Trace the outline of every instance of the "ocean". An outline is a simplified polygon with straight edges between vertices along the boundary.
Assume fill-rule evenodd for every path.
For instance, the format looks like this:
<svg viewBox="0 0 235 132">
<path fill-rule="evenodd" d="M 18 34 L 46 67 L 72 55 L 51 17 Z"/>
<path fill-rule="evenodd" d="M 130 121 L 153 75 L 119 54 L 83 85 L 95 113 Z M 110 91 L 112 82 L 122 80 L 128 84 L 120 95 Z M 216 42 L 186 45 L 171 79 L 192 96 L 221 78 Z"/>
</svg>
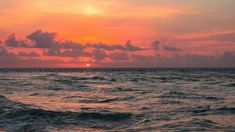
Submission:
<svg viewBox="0 0 235 132">
<path fill-rule="evenodd" d="M 231 131 L 235 131 L 235 69 L 231 68 L 224 69 L 208 68 L 173 68 L 143 69 L 138 69 L 0 69 L 0 131 L 15 132 L 31 132 L 35 131 L 39 132 L 44 131 L 54 132 L 61 131 L 93 131 L 151 131 Z"/>
</svg>

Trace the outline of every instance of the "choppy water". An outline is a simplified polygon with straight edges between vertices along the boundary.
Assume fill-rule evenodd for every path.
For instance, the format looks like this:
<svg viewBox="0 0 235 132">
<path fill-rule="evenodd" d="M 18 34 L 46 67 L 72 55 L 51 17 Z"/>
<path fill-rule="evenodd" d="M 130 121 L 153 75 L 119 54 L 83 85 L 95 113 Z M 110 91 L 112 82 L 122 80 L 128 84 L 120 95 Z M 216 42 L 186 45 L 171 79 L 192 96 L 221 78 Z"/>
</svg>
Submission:
<svg viewBox="0 0 235 132">
<path fill-rule="evenodd" d="M 235 69 L 0 69 L 0 131 L 18 132 L 23 131 L 101 131 L 179 131 L 235 131 Z"/>
</svg>

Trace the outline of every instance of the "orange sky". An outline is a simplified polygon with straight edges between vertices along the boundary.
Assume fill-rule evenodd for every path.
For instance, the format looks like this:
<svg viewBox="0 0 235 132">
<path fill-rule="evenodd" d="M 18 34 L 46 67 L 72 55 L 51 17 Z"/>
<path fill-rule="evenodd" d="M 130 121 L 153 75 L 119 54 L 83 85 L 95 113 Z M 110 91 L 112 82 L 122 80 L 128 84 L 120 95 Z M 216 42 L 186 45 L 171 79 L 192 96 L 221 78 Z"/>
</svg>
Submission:
<svg viewBox="0 0 235 132">
<path fill-rule="evenodd" d="M 143 1 L 137 0 L 69 0 L 41 0 L 36 2 L 31 0 L 0 0 L 0 39 L 4 48 L 9 52 L 15 53 L 16 58 L 18 52 L 34 51 L 41 55 L 35 58 L 25 55 L 23 58 L 39 60 L 49 60 L 53 59 L 60 60 L 72 60 L 73 63 L 69 62 L 65 63 L 68 67 L 77 67 L 84 66 L 88 63 L 95 63 L 90 66 L 118 65 L 125 63 L 118 60 L 112 60 L 111 54 L 118 54 L 123 58 L 125 53 L 130 59 L 125 60 L 129 63 L 127 66 L 131 65 L 130 61 L 133 61 L 132 56 L 137 55 L 152 57 L 157 55 L 165 58 L 170 57 L 174 58 L 178 56 L 198 55 L 201 56 L 222 56 L 227 52 L 233 54 L 235 51 L 235 0 L 180 0 L 176 1 L 168 0 L 147 0 Z M 86 45 L 86 43 L 103 43 L 107 45 L 125 45 L 126 41 L 131 40 L 133 45 L 148 50 L 132 51 L 126 50 L 122 51 L 118 50 L 110 51 L 101 48 L 107 55 L 98 62 L 90 57 L 94 55 L 84 56 L 73 57 L 55 56 L 48 56 L 44 54 L 45 50 L 37 47 L 27 49 L 24 47 L 10 47 L 6 46 L 5 41 L 10 34 L 15 33 L 16 40 L 25 40 L 32 45 L 36 42 L 27 38 L 28 35 L 33 33 L 40 28 L 44 32 L 54 32 L 58 35 L 53 39 L 58 42 L 72 41 L 81 44 Z M 156 40 L 160 42 L 159 50 L 152 49 L 152 43 Z M 21 66 L 26 66 L 30 65 L 24 61 Z M 158 63 L 153 65 L 149 64 L 151 67 L 161 65 Z M 18 63 L 13 61 L 10 66 Z M 165 65 L 171 67 L 171 63 Z M 57 65 L 62 63 L 58 61 Z M 90 47 L 85 50 L 89 50 Z"/>
</svg>

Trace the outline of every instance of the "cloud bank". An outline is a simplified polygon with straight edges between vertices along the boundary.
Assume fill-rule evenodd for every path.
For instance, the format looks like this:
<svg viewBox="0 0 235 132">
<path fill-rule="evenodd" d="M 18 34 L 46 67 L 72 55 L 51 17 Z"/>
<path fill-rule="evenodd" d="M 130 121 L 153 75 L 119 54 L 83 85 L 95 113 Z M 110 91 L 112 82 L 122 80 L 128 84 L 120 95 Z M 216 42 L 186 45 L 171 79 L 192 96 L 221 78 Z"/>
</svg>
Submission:
<svg viewBox="0 0 235 132">
<path fill-rule="evenodd" d="M 129 40 L 123 44 L 90 43 L 82 43 L 70 41 L 69 40 L 63 41 L 57 41 L 56 38 L 57 34 L 53 32 L 49 32 L 41 30 L 37 30 L 27 36 L 25 40 L 20 40 L 13 34 L 9 35 L 5 40 L 0 42 L 0 67 L 83 67 L 87 64 L 91 64 L 92 67 L 235 67 L 235 51 L 228 51 L 221 54 L 210 55 L 190 54 L 180 54 L 184 51 L 180 47 L 176 47 L 168 44 L 163 44 L 157 40 L 153 42 L 144 47 L 140 47 L 135 44 Z M 170 56 L 166 56 L 162 53 L 170 54 Z"/>
</svg>

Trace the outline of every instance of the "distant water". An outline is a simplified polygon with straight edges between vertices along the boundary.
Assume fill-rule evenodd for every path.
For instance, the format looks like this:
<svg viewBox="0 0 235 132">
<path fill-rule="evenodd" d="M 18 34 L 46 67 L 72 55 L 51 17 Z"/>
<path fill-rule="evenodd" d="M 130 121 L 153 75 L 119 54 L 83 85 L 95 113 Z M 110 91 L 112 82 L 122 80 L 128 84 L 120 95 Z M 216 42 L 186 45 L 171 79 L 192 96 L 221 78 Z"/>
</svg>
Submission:
<svg viewBox="0 0 235 132">
<path fill-rule="evenodd" d="M 18 132 L 47 131 L 146 131 L 235 131 L 235 69 L 179 69 L 0 69 L 0 131 Z"/>
</svg>

